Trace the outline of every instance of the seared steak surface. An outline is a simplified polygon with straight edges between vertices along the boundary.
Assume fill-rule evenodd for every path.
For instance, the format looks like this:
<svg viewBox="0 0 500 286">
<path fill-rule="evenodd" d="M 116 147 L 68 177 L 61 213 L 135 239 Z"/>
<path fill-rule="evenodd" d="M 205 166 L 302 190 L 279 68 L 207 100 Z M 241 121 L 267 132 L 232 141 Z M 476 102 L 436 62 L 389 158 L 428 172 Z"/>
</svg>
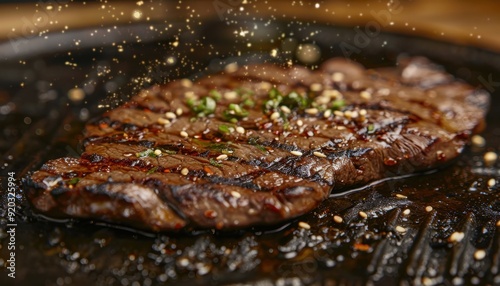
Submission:
<svg viewBox="0 0 500 286">
<path fill-rule="evenodd" d="M 195 82 L 180 80 L 145 90 L 123 105 L 106 113 L 100 118 L 89 123 L 85 131 L 84 152 L 80 158 L 62 158 L 50 161 L 27 179 L 28 197 L 35 210 L 51 217 L 61 218 L 68 217 L 93 219 L 155 231 L 176 230 L 184 228 L 208 228 L 227 229 L 278 223 L 301 215 L 312 210 L 332 193 L 387 177 L 439 167 L 458 156 L 473 133 L 480 131 L 489 102 L 489 95 L 456 80 L 426 59 L 415 58 L 398 63 L 398 67 L 367 70 L 357 64 L 339 59 L 328 60 L 315 72 L 299 66 L 285 68 L 268 64 L 246 66 L 203 78 Z"/>
</svg>

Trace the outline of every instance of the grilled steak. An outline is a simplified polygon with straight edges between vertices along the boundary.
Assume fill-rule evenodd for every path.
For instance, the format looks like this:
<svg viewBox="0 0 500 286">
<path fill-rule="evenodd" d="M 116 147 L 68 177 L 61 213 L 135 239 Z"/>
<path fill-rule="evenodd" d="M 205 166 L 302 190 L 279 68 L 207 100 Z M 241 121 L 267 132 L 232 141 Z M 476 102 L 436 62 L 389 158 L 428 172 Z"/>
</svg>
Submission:
<svg viewBox="0 0 500 286">
<path fill-rule="evenodd" d="M 489 95 L 455 79 L 424 58 L 412 58 L 399 63 L 398 67 L 367 70 L 355 63 L 333 58 L 314 71 L 298 66 L 285 68 L 268 64 L 246 66 L 203 78 L 194 83 L 185 79 L 148 89 L 133 97 L 131 101 L 107 113 L 86 125 L 84 146 L 85 151 L 80 158 L 62 158 L 50 161 L 26 180 L 29 200 L 36 211 L 51 217 L 69 217 L 94 219 L 156 231 L 175 230 L 185 228 L 208 228 L 227 229 L 278 223 L 299 216 L 312 210 L 333 192 L 387 177 L 439 167 L 458 156 L 472 134 L 481 130 L 489 101 Z"/>
</svg>

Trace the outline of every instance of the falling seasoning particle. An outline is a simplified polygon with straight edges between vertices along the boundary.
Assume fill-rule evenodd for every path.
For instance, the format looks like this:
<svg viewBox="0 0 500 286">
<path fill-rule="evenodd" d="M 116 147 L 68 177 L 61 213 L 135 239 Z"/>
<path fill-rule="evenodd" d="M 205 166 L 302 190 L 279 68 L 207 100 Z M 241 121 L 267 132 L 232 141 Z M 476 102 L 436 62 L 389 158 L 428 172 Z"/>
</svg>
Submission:
<svg viewBox="0 0 500 286">
<path fill-rule="evenodd" d="M 220 161 L 222 160 L 226 160 L 228 159 L 228 155 L 224 154 L 221 154 L 223 155 L 219 155 L 217 158 L 216 156 L 216 160 Z"/>
<path fill-rule="evenodd" d="M 181 174 L 185 176 L 188 175 L 189 171 L 187 168 L 183 168 L 181 171 Z"/>
<path fill-rule="evenodd" d="M 465 235 L 463 232 L 454 232 L 449 238 L 448 240 L 451 242 L 458 242 L 462 241 Z"/>
<path fill-rule="evenodd" d="M 317 152 L 313 152 L 313 156 L 314 155 L 317 157 L 322 158 L 326 158 L 327 156 L 323 153 L 319 152 L 315 151 Z"/>
<path fill-rule="evenodd" d="M 365 219 L 368 217 L 367 213 L 363 211 L 360 211 L 359 214 L 359 216 Z"/>
<path fill-rule="evenodd" d="M 337 223 L 341 223 L 343 222 L 343 218 L 337 215 L 336 214 L 333 218 L 333 220 Z"/>
<path fill-rule="evenodd" d="M 158 149 L 157 148 L 154 152 L 154 154 L 158 156 L 162 154 L 162 151 Z"/>
<path fill-rule="evenodd" d="M 433 209 L 433 207 L 431 206 L 426 206 L 425 211 L 427 212 L 431 212 Z"/>
<path fill-rule="evenodd" d="M 496 223 L 496 226 L 499 227 L 500 227 L 500 221 L 499 219 Z"/>
<path fill-rule="evenodd" d="M 298 151 L 290 151 L 291 154 L 295 156 L 301 156 L 304 154 L 302 152 Z"/>
<path fill-rule="evenodd" d="M 474 255 L 474 259 L 479 260 L 481 260 L 485 258 L 486 257 L 486 253 L 485 250 L 480 249 L 480 250 L 475 251 Z"/>
<path fill-rule="evenodd" d="M 484 154 L 484 158 L 483 158 L 486 165 L 489 166 L 493 165 L 497 160 L 498 156 L 495 152 L 487 152 Z"/>
<path fill-rule="evenodd" d="M 305 229 L 309 230 L 311 227 L 308 223 L 303 222 L 299 222 L 298 225 L 299 227 Z"/>
<path fill-rule="evenodd" d="M 403 199 L 407 199 L 407 196 L 406 196 L 402 194 L 396 194 L 395 196 L 398 198 Z"/>
<path fill-rule="evenodd" d="M 489 179 L 487 183 L 488 187 L 490 187 L 490 188 L 496 185 L 496 180 L 492 178 L 490 179 Z"/>
<path fill-rule="evenodd" d="M 396 225 L 395 230 L 400 233 L 405 233 L 407 231 L 406 228 L 405 228 L 401 226 L 397 226 Z"/>
<path fill-rule="evenodd" d="M 187 132 L 185 131 L 181 131 L 180 133 L 180 137 L 181 136 L 185 138 L 187 138 L 189 136 Z"/>
<path fill-rule="evenodd" d="M 406 209 L 403 211 L 403 215 L 409 215 L 411 211 L 409 210 L 411 209 Z"/>
</svg>

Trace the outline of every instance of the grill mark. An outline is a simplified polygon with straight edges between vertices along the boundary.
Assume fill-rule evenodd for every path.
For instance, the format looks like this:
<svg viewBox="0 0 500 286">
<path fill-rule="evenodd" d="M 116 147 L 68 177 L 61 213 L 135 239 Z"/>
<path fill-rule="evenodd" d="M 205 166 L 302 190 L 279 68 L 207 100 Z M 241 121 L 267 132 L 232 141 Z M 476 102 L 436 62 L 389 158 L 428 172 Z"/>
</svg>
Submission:
<svg viewBox="0 0 500 286">
<path fill-rule="evenodd" d="M 293 171 L 289 173 L 284 172 L 282 169 L 278 168 L 279 162 L 268 168 L 242 160 L 239 163 L 251 165 L 261 168 L 259 170 L 253 171 L 238 177 L 223 177 L 215 175 L 209 175 L 205 172 L 200 170 L 190 170 L 189 177 L 194 177 L 206 180 L 213 183 L 238 186 L 256 191 L 272 191 L 268 188 L 262 188 L 252 182 L 254 180 L 262 175 L 273 171 L 278 174 L 292 177 L 296 177 L 317 183 L 322 186 L 333 186 L 333 183 L 325 180 L 316 173 L 312 178 L 305 176 L 298 171 Z M 92 167 L 97 167 L 96 163 L 102 166 L 107 166 L 111 164 L 126 167 L 131 167 L 142 172 L 146 172 L 156 167 L 158 168 L 155 173 L 163 173 L 168 170 L 168 173 L 179 174 L 181 173 L 181 168 L 171 169 L 166 169 L 160 165 L 153 165 L 149 164 L 145 161 L 137 159 L 136 160 L 128 159 L 117 159 L 105 158 L 99 155 L 99 161 L 91 161 L 95 158 L 94 154 L 83 154 L 81 159 L 88 160 L 89 164 L 82 160 L 82 165 L 92 165 Z M 287 158 L 287 162 L 289 160 L 295 161 L 294 158 Z M 78 173 L 79 177 L 84 173 Z M 92 172 L 88 172 L 87 174 L 94 173 Z"/>
</svg>

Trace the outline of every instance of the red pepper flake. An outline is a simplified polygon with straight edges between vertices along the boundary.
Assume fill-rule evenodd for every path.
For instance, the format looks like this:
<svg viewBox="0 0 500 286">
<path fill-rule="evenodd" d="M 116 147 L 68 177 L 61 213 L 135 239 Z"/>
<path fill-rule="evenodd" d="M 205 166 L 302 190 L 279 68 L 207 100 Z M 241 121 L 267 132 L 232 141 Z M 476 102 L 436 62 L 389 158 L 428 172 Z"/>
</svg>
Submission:
<svg viewBox="0 0 500 286">
<path fill-rule="evenodd" d="M 170 173 L 171 172 L 170 169 L 164 169 L 163 172 L 166 173 Z"/>
<path fill-rule="evenodd" d="M 214 174 L 214 173 L 210 167 L 206 166 L 204 166 L 204 171 L 208 174 L 206 175 L 210 175 Z"/>
<path fill-rule="evenodd" d="M 99 126 L 101 129 L 105 129 L 109 127 L 110 126 L 106 123 L 100 123 Z"/>
<path fill-rule="evenodd" d="M 389 158 L 385 158 L 384 160 L 384 164 L 388 166 L 393 166 L 397 164 L 397 160 L 394 159 L 390 157 Z"/>
<path fill-rule="evenodd" d="M 204 213 L 205 217 L 212 219 L 216 217 L 218 216 L 216 215 L 218 215 L 216 211 L 212 210 L 206 210 Z"/>
<path fill-rule="evenodd" d="M 220 222 L 217 222 L 215 226 L 216 228 L 216 229 L 220 230 L 224 227 L 224 223 L 222 221 L 218 221 Z"/>
<path fill-rule="evenodd" d="M 361 243 L 355 243 L 354 245 L 354 249 L 360 251 L 365 251 L 365 252 L 370 250 L 372 248 L 369 245 Z"/>
</svg>

